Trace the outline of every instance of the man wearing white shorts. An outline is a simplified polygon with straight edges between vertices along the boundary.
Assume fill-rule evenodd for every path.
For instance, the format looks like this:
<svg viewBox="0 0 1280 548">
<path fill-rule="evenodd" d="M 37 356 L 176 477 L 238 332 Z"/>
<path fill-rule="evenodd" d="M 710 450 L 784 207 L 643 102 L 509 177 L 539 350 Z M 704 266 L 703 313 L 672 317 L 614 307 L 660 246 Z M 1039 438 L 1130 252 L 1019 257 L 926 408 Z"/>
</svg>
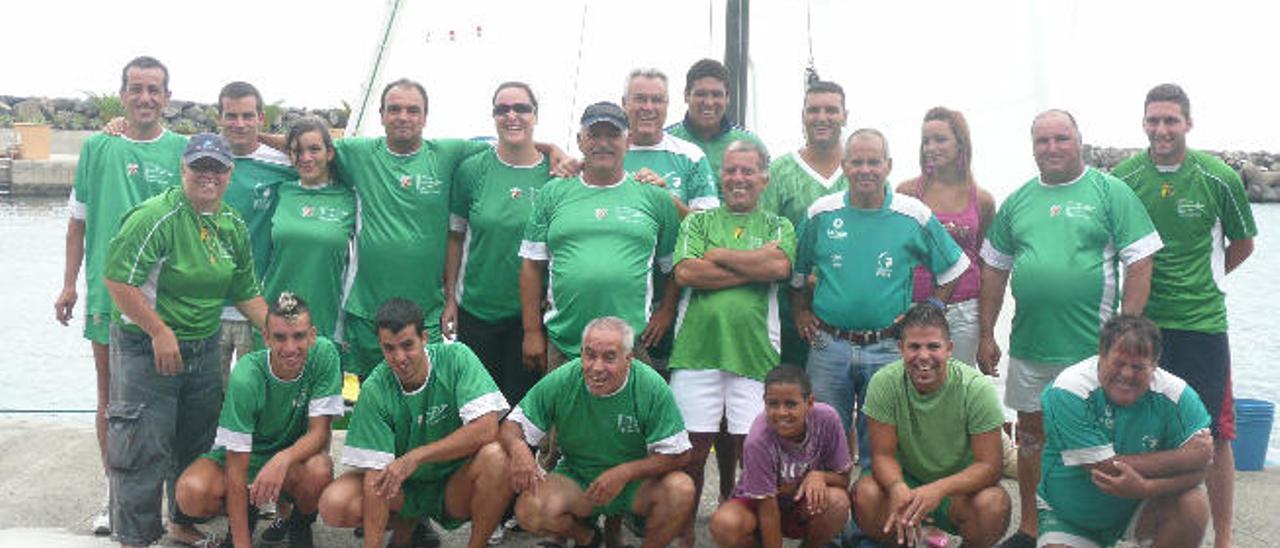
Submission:
<svg viewBox="0 0 1280 548">
<path fill-rule="evenodd" d="M 763 380 L 768 371 L 778 364 L 780 356 L 780 323 L 778 309 L 778 282 L 788 278 L 795 251 L 795 233 L 789 220 L 759 209 L 759 198 L 768 182 L 768 155 L 760 145 L 747 141 L 735 141 L 727 147 L 720 170 L 724 206 L 692 213 L 683 220 L 675 251 L 675 279 L 682 289 L 673 351 L 669 363 L 672 390 L 692 441 L 692 454 L 686 472 L 691 476 L 700 497 L 704 465 L 723 418 L 727 418 L 728 431 L 735 440 L 735 453 L 741 455 L 742 443 L 756 416 L 763 410 Z M 681 546 L 693 546 L 693 519 L 688 520 Z M 733 469 L 721 470 L 721 474 L 734 474 Z"/>
<path fill-rule="evenodd" d="M 980 297 L 978 362 L 984 371 L 994 371 L 1001 354 L 994 338 L 994 326 L 1012 272 L 1012 293 L 1017 303 L 1009 345 L 1010 367 L 1004 403 L 1018 412 L 1018 476 L 1021 511 L 1020 530 L 999 545 L 1004 548 L 1034 547 L 1037 530 L 1035 496 L 1045 435 L 1039 396 L 1061 371 L 1095 353 L 1101 324 L 1114 314 L 1118 300 L 1123 313 L 1141 313 L 1149 295 L 1153 255 L 1163 244 L 1142 204 L 1124 182 L 1084 165 L 1080 133 L 1073 117 L 1064 110 L 1049 110 L 1035 117 L 1032 126 L 1033 152 L 1040 174 L 1009 196 L 998 210 L 981 251 L 983 262 Z M 1120 265 L 1123 269 L 1123 299 L 1120 295 Z"/>
</svg>

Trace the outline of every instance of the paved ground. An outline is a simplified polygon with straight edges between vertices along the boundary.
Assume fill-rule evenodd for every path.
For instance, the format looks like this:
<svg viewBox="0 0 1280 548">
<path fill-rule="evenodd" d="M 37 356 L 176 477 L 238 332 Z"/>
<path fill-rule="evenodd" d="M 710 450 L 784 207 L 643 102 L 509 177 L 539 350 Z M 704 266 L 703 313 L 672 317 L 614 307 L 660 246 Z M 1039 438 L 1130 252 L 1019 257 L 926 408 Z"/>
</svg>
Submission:
<svg viewBox="0 0 1280 548">
<path fill-rule="evenodd" d="M 28 418 L 0 417 L 0 467 L 8 472 L 0 480 L 0 546 L 66 548 L 113 546 L 108 540 L 92 536 L 89 530 L 90 520 L 103 502 L 105 488 L 90 425 L 75 421 Z M 1280 546 L 1280 469 L 1272 468 L 1260 473 L 1237 473 L 1235 531 L 1236 545 L 1240 547 Z M 343 547 L 360 545 L 349 530 L 336 530 L 316 524 L 317 546 Z M 707 492 L 702 499 L 698 527 L 699 546 L 711 546 L 706 520 L 715 507 L 714 495 Z M 504 546 L 521 548 L 531 546 L 537 539 L 525 534 L 511 534 Z M 448 547 L 465 545 L 467 531 L 465 527 L 445 535 L 444 544 Z M 708 484 L 713 485 L 717 474 L 713 462 L 708 463 Z M 1005 487 L 1014 494 L 1016 507 L 1016 489 L 1011 481 L 1005 480 Z M 221 529 L 226 525 L 219 519 L 206 527 Z M 335 453 L 341 445 L 341 435 L 335 437 Z"/>
</svg>

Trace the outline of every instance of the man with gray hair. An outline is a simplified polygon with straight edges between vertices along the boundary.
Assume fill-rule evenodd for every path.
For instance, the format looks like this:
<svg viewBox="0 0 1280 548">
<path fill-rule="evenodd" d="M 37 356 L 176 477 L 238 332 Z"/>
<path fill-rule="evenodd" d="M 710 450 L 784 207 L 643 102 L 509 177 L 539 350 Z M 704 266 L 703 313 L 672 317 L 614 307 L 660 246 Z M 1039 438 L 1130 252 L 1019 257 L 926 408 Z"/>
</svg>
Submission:
<svg viewBox="0 0 1280 548">
<path fill-rule="evenodd" d="M 543 377 L 526 395 L 502 425 L 500 439 L 509 457 L 512 487 L 520 493 L 515 512 L 522 527 L 538 535 L 573 538 L 577 546 L 599 546 L 604 534 L 592 523 L 600 515 L 632 514 L 648 523 L 642 547 L 666 546 L 683 528 L 694 505 L 694 484 L 681 469 L 688 461 L 690 442 L 670 389 L 654 369 L 633 358 L 634 330 L 626 320 L 609 315 L 589 321 L 582 333 L 582 355 Z M 550 473 L 540 468 L 528 446 L 537 444 L 555 427 L 563 457 Z"/>
<path fill-rule="evenodd" d="M 692 438 L 693 452 L 688 472 L 701 492 L 704 464 L 723 418 L 734 443 L 726 452 L 731 456 L 738 454 L 755 418 L 763 411 L 764 377 L 780 360 L 779 284 L 788 278 L 795 253 L 795 235 L 789 220 L 759 209 L 759 198 L 768 183 L 768 156 L 761 146 L 751 141 L 733 141 L 725 150 L 720 176 L 725 205 L 685 217 L 676 247 L 676 281 L 684 288 L 670 363 L 672 390 Z M 738 458 L 732 458 L 720 473 L 732 478 Z M 694 546 L 692 518 L 682 545 Z"/>
<path fill-rule="evenodd" d="M 848 138 L 841 166 L 849 183 L 849 192 L 824 196 L 810 206 L 801 233 L 791 282 L 797 332 L 812 346 L 807 363 L 817 399 L 835 408 L 850 433 L 851 455 L 859 455 L 863 466 L 869 465 L 869 447 L 862 405 L 868 383 L 877 370 L 901 357 L 897 342 L 897 323 L 912 304 L 913 270 L 918 264 L 929 268 L 939 283 L 929 303 L 941 309 L 969 260 L 925 204 L 912 197 L 893 193 L 885 183 L 893 165 L 883 133 L 873 129 L 858 129 Z"/>
<path fill-rule="evenodd" d="M 1059 373 L 1096 352 L 1100 325 L 1114 314 L 1120 297 L 1120 263 L 1124 265 L 1122 312 L 1136 314 L 1144 310 L 1150 287 L 1153 255 L 1163 244 L 1141 202 L 1124 182 L 1084 165 L 1079 129 L 1073 117 L 1064 110 L 1048 110 L 1036 116 L 1031 127 L 1034 155 L 1040 173 L 1003 201 L 980 251 L 983 261 L 979 308 L 979 367 L 994 375 L 1001 351 L 994 338 L 994 326 L 1012 273 L 1012 293 L 1017 303 L 1009 346 L 1009 370 L 1004 404 L 1017 411 L 1018 475 L 1021 510 L 1019 532 L 1000 543 L 1005 547 L 1034 546 L 1037 529 L 1036 484 L 1041 478 L 1041 449 L 1046 441 L 1040 395 Z"/>
</svg>

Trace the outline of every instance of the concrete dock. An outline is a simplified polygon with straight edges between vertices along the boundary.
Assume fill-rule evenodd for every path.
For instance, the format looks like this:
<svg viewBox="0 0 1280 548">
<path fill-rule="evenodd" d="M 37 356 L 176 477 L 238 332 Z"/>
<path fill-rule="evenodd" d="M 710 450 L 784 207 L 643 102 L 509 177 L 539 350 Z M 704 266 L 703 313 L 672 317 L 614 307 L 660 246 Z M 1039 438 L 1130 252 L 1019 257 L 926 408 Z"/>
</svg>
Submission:
<svg viewBox="0 0 1280 548">
<path fill-rule="evenodd" d="M 89 524 L 105 498 L 106 484 L 102 474 L 91 424 L 83 417 L 71 419 L 36 416 L 0 416 L 0 447 L 7 448 L 0 456 L 0 470 L 8 471 L 0 480 L 0 546 L 10 547 L 69 548 L 115 546 L 106 537 L 92 537 Z M 1237 473 L 1235 528 L 1236 546 L 1243 548 L 1277 546 L 1280 541 L 1280 469 L 1274 467 L 1262 472 Z M 717 473 L 713 459 L 708 459 L 707 489 L 700 503 L 698 527 L 698 546 L 712 546 L 707 527 L 708 518 L 716 506 L 715 484 Z M 359 542 L 348 529 L 333 529 L 317 523 L 315 530 L 316 546 L 331 547 L 359 546 Z M 520 548 L 532 546 L 539 539 L 524 533 L 511 533 L 502 546 Z M 465 546 L 468 528 L 443 534 L 444 547 Z M 344 432 L 337 432 L 332 450 L 337 457 L 344 439 Z M 225 530 L 225 521 L 220 519 L 201 527 L 219 531 Z M 1011 480 L 1004 480 L 1004 485 L 1014 498 L 1015 514 L 1017 506 L 1016 488 Z M 627 542 L 638 544 L 635 539 L 623 538 Z M 1211 539 L 1206 538 L 1204 545 L 1211 546 Z"/>
</svg>

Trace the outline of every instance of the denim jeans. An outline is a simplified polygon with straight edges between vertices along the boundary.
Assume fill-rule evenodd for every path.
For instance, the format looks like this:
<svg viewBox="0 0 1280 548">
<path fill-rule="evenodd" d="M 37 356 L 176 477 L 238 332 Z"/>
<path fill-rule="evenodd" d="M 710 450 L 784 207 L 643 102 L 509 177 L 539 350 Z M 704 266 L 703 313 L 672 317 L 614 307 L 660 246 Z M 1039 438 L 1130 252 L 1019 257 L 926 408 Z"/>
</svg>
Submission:
<svg viewBox="0 0 1280 548">
<path fill-rule="evenodd" d="M 873 375 L 885 365 L 901 358 L 896 339 L 884 339 L 879 342 L 863 346 L 841 339 L 837 339 L 825 332 L 819 331 L 809 352 L 806 368 L 810 377 L 816 399 L 832 406 L 839 413 L 847 433 L 853 421 L 853 410 L 857 410 L 856 420 L 858 439 L 859 461 L 865 467 L 870 463 L 870 450 L 865 416 L 861 410 L 869 383 Z"/>
<path fill-rule="evenodd" d="M 162 488 L 167 488 L 171 518 L 178 515 L 174 495 L 174 483 L 183 470 L 200 454 L 210 449 L 216 430 L 223 394 L 220 366 L 219 332 L 205 339 L 179 341 L 184 370 L 173 376 L 160 375 L 156 370 L 151 338 L 144 334 L 134 334 L 115 325 L 111 327 L 110 362 L 110 398 L 108 408 L 108 463 L 111 492 L 111 519 L 114 539 L 125 544 L 148 545 L 162 537 L 161 502 Z"/>
</svg>

